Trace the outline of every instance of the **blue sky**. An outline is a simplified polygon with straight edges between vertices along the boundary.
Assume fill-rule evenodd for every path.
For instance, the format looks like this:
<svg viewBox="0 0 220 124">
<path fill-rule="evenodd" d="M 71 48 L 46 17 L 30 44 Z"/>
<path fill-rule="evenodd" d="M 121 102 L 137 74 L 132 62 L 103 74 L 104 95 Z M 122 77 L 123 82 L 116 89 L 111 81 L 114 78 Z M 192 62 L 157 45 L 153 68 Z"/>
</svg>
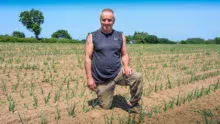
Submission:
<svg viewBox="0 0 220 124">
<path fill-rule="evenodd" d="M 220 35 L 220 2 L 215 0 L 181 0 L 177 1 L 173 0 L 150 0 L 146 1 L 142 0 L 134 1 L 136 0 L 114 0 L 106 2 L 99 0 L 87 1 L 85 0 L 72 2 L 71 0 L 63 1 L 61 2 L 57 0 L 22 0 L 18 1 L 12 0 L 0 0 L 0 13 L 1 17 L 0 26 L 0 34 L 10 34 L 15 30 L 24 32 L 27 37 L 34 36 L 32 32 L 29 31 L 18 21 L 20 12 L 34 8 L 42 11 L 45 18 L 45 22 L 42 26 L 42 32 L 40 37 L 50 37 L 52 33 L 60 29 L 66 29 L 74 39 L 84 39 L 88 33 L 100 28 L 99 18 L 101 10 L 105 8 L 111 8 L 115 11 L 116 21 L 114 28 L 117 30 L 122 31 L 126 35 L 132 35 L 136 31 L 146 32 L 150 34 L 153 34 L 159 37 L 168 38 L 176 41 L 183 40 L 187 38 L 198 37 L 206 39 L 214 38 Z"/>
</svg>

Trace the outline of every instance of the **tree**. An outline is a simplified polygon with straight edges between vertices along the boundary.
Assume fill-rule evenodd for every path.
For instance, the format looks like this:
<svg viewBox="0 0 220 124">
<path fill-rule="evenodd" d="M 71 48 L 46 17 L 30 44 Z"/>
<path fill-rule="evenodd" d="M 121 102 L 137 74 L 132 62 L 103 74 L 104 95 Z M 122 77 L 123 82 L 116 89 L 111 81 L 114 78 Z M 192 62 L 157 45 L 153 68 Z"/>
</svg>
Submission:
<svg viewBox="0 0 220 124">
<path fill-rule="evenodd" d="M 216 44 L 216 41 L 213 39 L 209 39 L 205 41 L 205 44 Z"/>
<path fill-rule="evenodd" d="M 181 39 L 180 44 L 186 44 L 188 43 L 184 40 L 182 40 Z"/>
<path fill-rule="evenodd" d="M 158 43 L 161 44 L 175 44 L 177 43 L 166 38 L 158 38 Z"/>
<path fill-rule="evenodd" d="M 204 44 L 205 42 L 205 40 L 201 38 L 189 38 L 185 41 L 189 44 Z"/>
<path fill-rule="evenodd" d="M 25 34 L 22 32 L 18 31 L 14 31 L 12 34 L 12 36 L 20 38 L 25 38 Z"/>
<path fill-rule="evenodd" d="M 41 32 L 42 28 L 39 26 L 44 23 L 44 17 L 42 12 L 38 10 L 32 9 L 29 11 L 25 11 L 21 12 L 19 17 L 20 17 L 19 21 L 25 26 L 26 26 L 26 28 L 32 32 L 34 32 L 36 40 L 37 39 L 39 39 L 39 37 L 38 37 Z"/>
<path fill-rule="evenodd" d="M 157 36 L 153 35 L 147 35 L 145 39 L 145 42 L 148 43 L 157 44 L 159 42 Z"/>
<path fill-rule="evenodd" d="M 220 37 L 216 37 L 215 40 L 216 44 L 220 44 Z"/>
<path fill-rule="evenodd" d="M 126 42 L 129 43 L 130 43 L 131 40 L 132 42 L 133 38 L 131 35 L 129 35 L 124 37 L 126 37 Z"/>
<path fill-rule="evenodd" d="M 61 38 L 68 39 L 72 39 L 68 32 L 66 31 L 68 30 L 64 30 L 60 29 L 62 30 L 58 30 L 51 35 L 52 38 Z"/>
<path fill-rule="evenodd" d="M 146 38 L 148 34 L 144 32 L 135 32 L 133 38 L 135 41 L 135 43 L 145 43 L 145 38 Z"/>
</svg>

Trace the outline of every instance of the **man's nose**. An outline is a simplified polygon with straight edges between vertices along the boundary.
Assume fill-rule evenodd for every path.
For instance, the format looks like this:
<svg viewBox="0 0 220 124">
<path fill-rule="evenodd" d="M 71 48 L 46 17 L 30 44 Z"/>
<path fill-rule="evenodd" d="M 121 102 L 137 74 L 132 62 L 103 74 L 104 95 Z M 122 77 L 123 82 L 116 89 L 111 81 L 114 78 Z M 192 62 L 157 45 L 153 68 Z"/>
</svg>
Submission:
<svg viewBox="0 0 220 124">
<path fill-rule="evenodd" d="M 111 23 L 107 20 L 103 23 L 108 24 L 109 24 Z"/>
</svg>

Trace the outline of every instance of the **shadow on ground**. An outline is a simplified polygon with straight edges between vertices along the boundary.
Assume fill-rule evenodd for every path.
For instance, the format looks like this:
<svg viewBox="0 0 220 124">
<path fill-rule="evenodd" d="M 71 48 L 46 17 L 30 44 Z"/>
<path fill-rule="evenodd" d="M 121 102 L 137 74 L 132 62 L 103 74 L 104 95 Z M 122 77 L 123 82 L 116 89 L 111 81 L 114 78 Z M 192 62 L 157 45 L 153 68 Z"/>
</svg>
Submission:
<svg viewBox="0 0 220 124">
<path fill-rule="evenodd" d="M 126 97 L 124 97 L 120 95 L 115 95 L 114 97 L 113 95 L 113 99 L 112 108 L 116 108 L 114 107 L 119 108 L 120 108 L 127 112 L 129 111 L 130 106 L 125 98 Z M 97 98 L 95 99 L 91 99 L 93 100 L 88 101 L 88 105 L 94 108 L 99 105 L 99 102 Z"/>
</svg>

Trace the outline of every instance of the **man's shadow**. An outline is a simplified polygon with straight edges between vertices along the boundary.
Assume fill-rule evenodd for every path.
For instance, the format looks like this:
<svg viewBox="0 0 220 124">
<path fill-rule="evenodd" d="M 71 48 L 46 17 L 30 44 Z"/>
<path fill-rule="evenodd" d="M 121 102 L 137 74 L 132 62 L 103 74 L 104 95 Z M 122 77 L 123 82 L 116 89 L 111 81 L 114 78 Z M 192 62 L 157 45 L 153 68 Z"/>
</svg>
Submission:
<svg viewBox="0 0 220 124">
<path fill-rule="evenodd" d="M 113 96 L 112 108 L 117 107 L 115 108 L 120 108 L 127 112 L 129 112 L 129 110 L 130 106 L 125 98 L 126 97 L 124 97 L 120 95 L 117 95 Z M 93 100 L 88 101 L 88 105 L 93 107 L 94 109 L 94 107 L 99 105 L 99 102 L 97 98 L 95 99 L 91 99 Z"/>
</svg>

